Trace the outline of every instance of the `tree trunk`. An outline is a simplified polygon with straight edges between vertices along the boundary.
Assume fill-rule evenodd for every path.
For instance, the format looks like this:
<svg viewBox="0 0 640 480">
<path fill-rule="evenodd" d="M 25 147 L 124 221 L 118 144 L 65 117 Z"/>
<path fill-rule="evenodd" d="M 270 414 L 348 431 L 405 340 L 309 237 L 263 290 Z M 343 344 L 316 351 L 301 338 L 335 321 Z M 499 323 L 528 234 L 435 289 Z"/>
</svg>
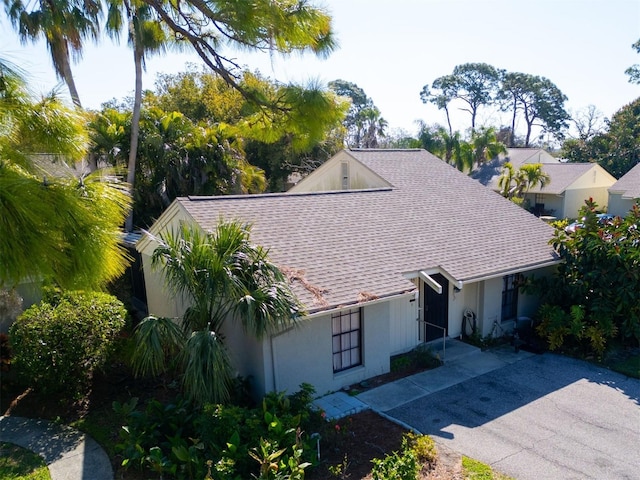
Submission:
<svg viewBox="0 0 640 480">
<path fill-rule="evenodd" d="M 135 69 L 135 84 L 134 105 L 131 123 L 131 132 L 130 149 L 128 161 L 127 181 L 129 185 L 130 193 L 133 199 L 134 191 L 135 174 L 139 132 L 139 124 L 141 107 L 142 87 L 142 67 L 143 51 L 142 47 L 137 40 L 134 33 L 133 45 Z M 130 233 L 133 229 L 133 205 L 125 224 L 125 231 Z"/>
<path fill-rule="evenodd" d="M 67 85 L 73 104 L 82 109 L 82 107 L 71 69 L 69 52 L 67 43 L 64 39 L 54 45 L 50 45 L 52 49 L 55 48 L 58 50 L 53 56 L 57 65 L 54 66 Z"/>
<path fill-rule="evenodd" d="M 515 147 L 515 126 L 517 111 L 517 100 L 514 96 L 513 111 L 511 127 L 511 130 L 509 138 L 509 147 Z"/>
<path fill-rule="evenodd" d="M 447 122 L 449 130 L 449 135 L 452 136 L 453 136 L 452 128 L 450 118 L 449 111 L 447 107 L 445 105 L 445 109 L 444 107 L 446 114 Z"/>
</svg>

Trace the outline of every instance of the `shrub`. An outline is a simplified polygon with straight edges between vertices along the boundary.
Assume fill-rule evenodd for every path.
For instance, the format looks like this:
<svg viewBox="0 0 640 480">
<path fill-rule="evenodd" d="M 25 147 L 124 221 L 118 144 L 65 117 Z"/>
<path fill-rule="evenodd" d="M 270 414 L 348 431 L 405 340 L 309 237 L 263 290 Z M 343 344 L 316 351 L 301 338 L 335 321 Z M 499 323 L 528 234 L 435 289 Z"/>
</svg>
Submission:
<svg viewBox="0 0 640 480">
<path fill-rule="evenodd" d="M 388 454 L 382 459 L 372 459 L 373 467 L 371 472 L 373 480 L 415 480 L 420 472 L 422 464 L 427 464 L 426 467 L 433 465 L 437 458 L 437 452 L 435 443 L 431 437 L 424 435 L 417 435 L 411 432 L 403 435 L 401 451 Z"/>
<path fill-rule="evenodd" d="M 95 292 L 76 292 L 47 294 L 41 303 L 31 307 L 20 315 L 11 328 L 9 334 L 14 353 L 14 365 L 29 385 L 45 393 L 68 392 L 75 396 L 83 394 L 88 386 L 95 370 L 103 366 L 106 360 L 117 334 L 125 326 L 126 312 L 121 302 L 111 295 Z"/>
<path fill-rule="evenodd" d="M 388 454 L 382 459 L 372 459 L 373 467 L 371 472 L 373 480 L 415 480 L 419 471 L 419 467 L 415 452 L 410 449 L 403 449 L 402 453 L 394 452 Z"/>
<path fill-rule="evenodd" d="M 416 455 L 418 462 L 432 465 L 436 462 L 437 456 L 437 451 L 435 441 L 427 435 L 418 435 L 410 432 L 405 435 L 403 441 L 403 445 L 407 448 L 412 449 Z"/>
<path fill-rule="evenodd" d="M 580 211 L 583 226 L 570 234 L 558 228 L 550 243 L 562 260 L 553 276 L 531 280 L 524 286 L 525 292 L 539 295 L 542 306 L 537 315 L 540 323 L 536 331 L 548 344 L 550 349 L 562 349 L 576 352 L 580 355 L 602 357 L 610 346 L 618 342 L 624 345 L 637 346 L 640 339 L 640 303 L 638 299 L 640 282 L 640 201 L 622 218 L 617 217 L 610 221 L 603 221 L 596 216 L 597 206 L 592 200 L 588 200 Z"/>
<path fill-rule="evenodd" d="M 254 478 L 267 479 L 304 479 L 304 470 L 309 464 L 305 458 L 313 456 L 314 448 L 309 448 L 309 426 L 319 419 L 319 413 L 312 412 L 310 406 L 313 390 L 309 385 L 303 385 L 301 391 L 290 396 L 270 392 L 264 399 L 260 407 L 251 409 L 232 405 L 210 404 L 196 410 L 193 404 L 180 400 L 166 406 L 155 400 L 148 403 L 143 411 L 135 410 L 135 403 L 113 405 L 116 411 L 127 418 L 127 424 L 121 431 L 121 440 L 116 449 L 123 455 L 123 466 L 152 470 L 160 474 L 169 474 L 177 478 L 204 478 L 205 473 L 217 480 Z"/>
</svg>

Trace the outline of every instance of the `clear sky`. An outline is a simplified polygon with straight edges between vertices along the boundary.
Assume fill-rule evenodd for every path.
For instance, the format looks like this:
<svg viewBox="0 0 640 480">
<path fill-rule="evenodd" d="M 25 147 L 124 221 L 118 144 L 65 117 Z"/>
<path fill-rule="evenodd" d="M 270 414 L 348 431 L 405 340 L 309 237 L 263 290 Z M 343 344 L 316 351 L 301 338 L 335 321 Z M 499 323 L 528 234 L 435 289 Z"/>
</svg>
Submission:
<svg viewBox="0 0 640 480">
<path fill-rule="evenodd" d="M 302 82 L 313 78 L 324 83 L 340 78 L 357 84 L 371 97 L 392 129 L 399 128 L 415 133 L 415 121 L 420 119 L 428 123 L 445 123 L 444 113 L 420 101 L 419 92 L 437 77 L 451 73 L 456 65 L 469 62 L 484 62 L 503 69 L 546 77 L 556 84 L 568 98 L 566 106 L 571 113 L 593 104 L 607 117 L 640 95 L 640 86 L 629 84 L 624 70 L 640 60 L 631 46 L 640 36 L 640 0 L 312 0 L 313 4 L 325 6 L 332 15 L 340 47 L 328 59 L 320 60 L 311 55 L 297 56 L 288 59 L 238 52 L 234 54 L 242 64 L 278 80 Z M 133 91 L 134 79 L 132 55 L 125 42 L 119 48 L 106 38 L 100 46 L 88 45 L 82 60 L 73 67 L 80 97 L 85 107 L 99 108 L 101 103 L 112 98 L 121 99 Z M 0 24 L 0 55 L 29 71 L 31 84 L 41 91 L 47 91 L 57 83 L 50 65 L 49 55 L 44 43 L 22 46 L 3 15 Z M 185 62 L 199 62 L 196 56 L 183 53 L 149 58 L 143 87 L 151 89 L 157 72 L 174 73 L 184 69 Z M 468 113 L 454 112 L 454 128 L 465 129 L 470 125 Z M 482 111 L 478 122 L 493 125 L 500 123 L 500 118 Z"/>
</svg>

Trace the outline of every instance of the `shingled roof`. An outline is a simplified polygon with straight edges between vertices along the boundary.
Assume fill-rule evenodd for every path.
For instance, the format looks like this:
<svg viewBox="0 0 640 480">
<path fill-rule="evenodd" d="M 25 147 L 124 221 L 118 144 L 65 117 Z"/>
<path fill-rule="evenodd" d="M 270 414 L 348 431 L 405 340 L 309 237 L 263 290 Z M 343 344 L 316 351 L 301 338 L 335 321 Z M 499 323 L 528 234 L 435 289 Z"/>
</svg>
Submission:
<svg viewBox="0 0 640 480">
<path fill-rule="evenodd" d="M 484 185 L 491 186 L 496 185 L 501 174 L 505 163 L 509 162 L 516 171 L 525 164 L 530 164 L 541 163 L 546 165 L 561 163 L 557 159 L 544 150 L 539 148 L 508 148 L 506 155 L 501 154 L 490 161 L 481 165 L 471 173 L 471 177 L 477 180 Z"/>
<path fill-rule="evenodd" d="M 613 185 L 609 189 L 609 193 L 621 194 L 623 198 L 632 199 L 640 198 L 640 163 L 638 163 L 624 175 Z"/>
<path fill-rule="evenodd" d="M 325 192 L 179 198 L 175 201 L 203 229 L 213 229 L 221 216 L 252 223 L 252 240 L 270 249 L 271 258 L 292 278 L 296 293 L 311 312 L 397 294 L 415 289 L 409 273 L 432 269 L 444 272 L 460 284 L 515 271 L 529 270 L 556 262 L 557 258 L 548 243 L 553 233 L 552 227 L 424 150 L 351 150 L 345 152 L 387 180 L 393 186 L 385 188 Z"/>
</svg>

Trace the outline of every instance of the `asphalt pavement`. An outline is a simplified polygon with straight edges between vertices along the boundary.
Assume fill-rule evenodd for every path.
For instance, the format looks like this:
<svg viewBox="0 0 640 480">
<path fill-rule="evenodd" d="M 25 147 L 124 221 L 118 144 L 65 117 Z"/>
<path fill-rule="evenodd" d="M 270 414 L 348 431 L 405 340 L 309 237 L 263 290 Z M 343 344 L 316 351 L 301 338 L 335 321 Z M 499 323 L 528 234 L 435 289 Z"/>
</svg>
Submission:
<svg viewBox="0 0 640 480">
<path fill-rule="evenodd" d="M 616 480 L 640 478 L 640 381 L 582 361 L 547 353 L 542 355 L 532 355 L 488 372 L 380 411 L 398 421 L 434 438 L 448 447 L 483 462 L 519 480 L 557 480 L 579 479 Z"/>
</svg>

